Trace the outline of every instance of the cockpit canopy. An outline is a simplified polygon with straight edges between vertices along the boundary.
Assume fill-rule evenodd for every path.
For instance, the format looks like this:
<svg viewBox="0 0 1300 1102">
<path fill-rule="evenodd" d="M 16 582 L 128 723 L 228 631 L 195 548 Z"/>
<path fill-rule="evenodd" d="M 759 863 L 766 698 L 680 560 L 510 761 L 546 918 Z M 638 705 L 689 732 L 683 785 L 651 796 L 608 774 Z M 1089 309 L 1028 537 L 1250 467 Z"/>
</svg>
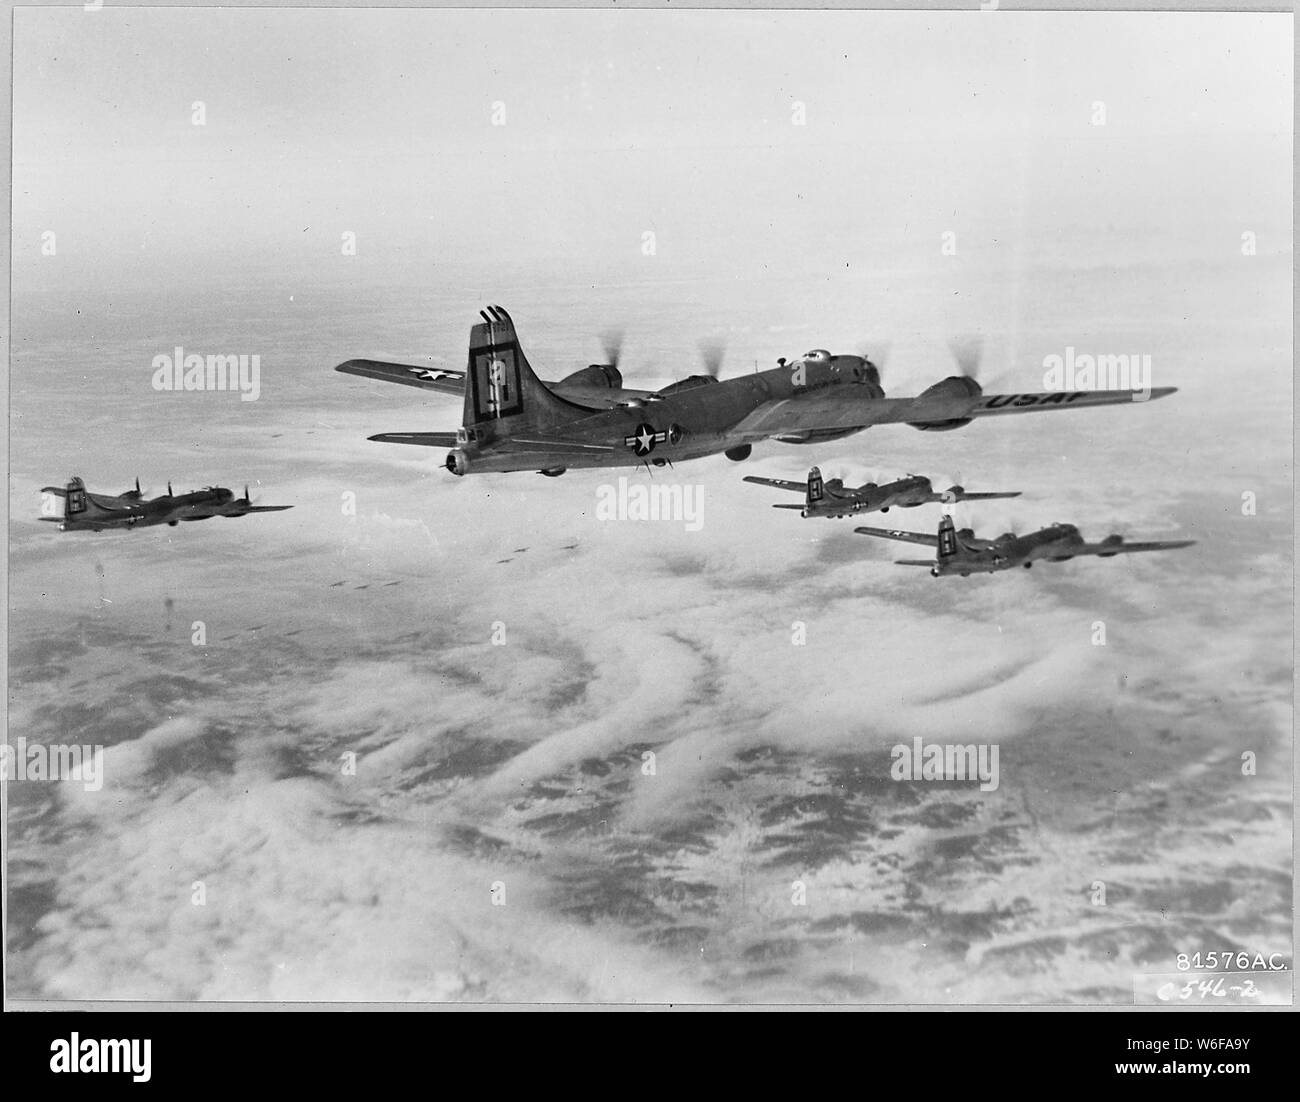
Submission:
<svg viewBox="0 0 1300 1102">
<path fill-rule="evenodd" d="M 829 363 L 832 358 L 830 353 L 826 350 L 822 349 L 817 349 L 807 352 L 803 357 L 805 362 L 814 363 Z"/>
</svg>

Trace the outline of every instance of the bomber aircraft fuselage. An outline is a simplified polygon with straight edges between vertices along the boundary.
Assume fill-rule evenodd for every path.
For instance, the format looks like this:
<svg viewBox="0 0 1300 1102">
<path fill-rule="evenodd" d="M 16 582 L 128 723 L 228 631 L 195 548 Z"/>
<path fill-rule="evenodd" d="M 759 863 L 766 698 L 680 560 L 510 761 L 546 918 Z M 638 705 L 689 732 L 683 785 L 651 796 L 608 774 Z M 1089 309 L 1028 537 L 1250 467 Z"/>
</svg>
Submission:
<svg viewBox="0 0 1300 1102">
<path fill-rule="evenodd" d="M 923 476 L 910 474 L 891 482 L 879 485 L 870 482 L 858 487 L 845 487 L 841 479 L 835 478 L 824 481 L 820 469 L 814 466 L 810 471 L 806 483 L 755 476 L 746 476 L 743 481 L 806 494 L 803 505 L 779 503 L 772 507 L 782 509 L 799 509 L 804 518 L 818 517 L 837 518 L 873 511 L 888 512 L 891 507 L 911 508 L 930 503 L 947 503 L 1017 497 L 1021 492 L 969 492 L 959 485 L 954 485 L 941 492 L 935 491 L 930 480 Z"/>
<path fill-rule="evenodd" d="M 986 395 L 970 375 L 949 376 L 912 398 L 886 398 L 876 366 L 867 357 L 817 350 L 768 370 L 719 381 L 715 372 L 693 375 L 655 391 L 626 389 L 616 363 L 592 364 L 555 383 L 544 383 L 533 371 L 521 347 L 512 321 L 501 307 L 489 307 L 471 330 L 469 357 L 465 371 L 356 359 L 337 365 L 339 372 L 463 396 L 462 425 L 454 432 L 386 432 L 369 437 L 374 441 L 450 448 L 444 466 L 454 474 L 532 470 L 555 476 L 569 468 L 662 465 L 722 453 L 737 462 L 748 457 L 755 443 L 771 439 L 795 445 L 841 438 L 875 425 L 900 422 L 925 431 L 955 430 L 985 416 L 1143 402 L 1173 393 L 1171 386 L 1144 391 L 1100 390 Z"/>
<path fill-rule="evenodd" d="M 63 516 L 41 516 L 42 521 L 58 522 L 61 531 L 99 531 L 153 526 L 163 524 L 174 526 L 183 521 L 198 521 L 218 516 L 239 517 L 251 513 L 282 511 L 292 506 L 261 506 L 252 504 L 247 489 L 243 498 L 236 498 L 231 490 L 223 487 L 212 487 L 179 495 L 173 494 L 169 485 L 167 494 L 146 500 L 140 492 L 138 480 L 134 489 L 118 495 L 106 495 L 89 492 L 81 478 L 74 476 L 65 487 L 46 486 L 43 493 L 63 500 Z"/>
<path fill-rule="evenodd" d="M 934 560 L 896 560 L 900 565 L 929 566 L 932 576 L 998 572 L 1021 566 L 1027 569 L 1040 560 L 1063 562 L 1079 556 L 1113 557 L 1119 554 L 1177 549 L 1195 544 L 1192 540 L 1129 542 L 1119 535 L 1112 535 L 1098 543 L 1086 543 L 1075 525 L 1055 524 L 1025 535 L 1007 532 L 993 539 L 978 539 L 970 528 L 957 530 L 950 516 L 944 515 L 935 535 L 905 531 L 858 527 L 855 532 L 876 537 L 915 543 L 934 548 L 936 553 Z"/>
</svg>

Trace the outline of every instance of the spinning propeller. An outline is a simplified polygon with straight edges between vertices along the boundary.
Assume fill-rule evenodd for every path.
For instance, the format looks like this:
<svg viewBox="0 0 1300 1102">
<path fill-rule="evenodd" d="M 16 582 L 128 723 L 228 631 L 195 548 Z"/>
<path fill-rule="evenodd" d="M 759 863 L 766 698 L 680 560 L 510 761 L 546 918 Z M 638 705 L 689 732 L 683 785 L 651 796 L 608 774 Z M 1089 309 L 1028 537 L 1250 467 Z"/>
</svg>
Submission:
<svg viewBox="0 0 1300 1102">
<path fill-rule="evenodd" d="M 619 364 L 624 338 L 624 330 L 620 328 L 607 330 L 600 335 L 600 342 L 606 358 L 605 363 L 617 369 Z"/>
<path fill-rule="evenodd" d="M 875 341 L 859 345 L 857 354 L 870 365 L 876 368 L 878 377 L 882 377 L 888 361 L 891 348 L 891 343 L 887 341 Z"/>
<path fill-rule="evenodd" d="M 699 339 L 697 346 L 707 375 L 715 379 L 719 376 L 726 349 L 726 341 L 720 337 Z"/>
<path fill-rule="evenodd" d="M 983 338 L 978 335 L 969 335 L 953 339 L 949 341 L 949 348 L 963 375 L 974 380 L 978 379 L 983 353 Z"/>
<path fill-rule="evenodd" d="M 983 353 L 983 338 L 978 333 L 950 339 L 948 346 L 961 374 L 965 377 L 978 381 L 982 365 Z M 872 341 L 858 346 L 857 352 L 866 363 L 876 369 L 878 378 L 883 380 L 890 355 L 891 343 L 887 341 Z"/>
<path fill-rule="evenodd" d="M 697 345 L 704 369 L 702 373 L 714 379 L 719 378 L 726 349 L 726 341 L 720 337 L 699 339 Z M 604 356 L 604 363 L 618 370 L 624 345 L 625 331 L 622 327 L 614 327 L 601 332 L 598 337 Z"/>
</svg>

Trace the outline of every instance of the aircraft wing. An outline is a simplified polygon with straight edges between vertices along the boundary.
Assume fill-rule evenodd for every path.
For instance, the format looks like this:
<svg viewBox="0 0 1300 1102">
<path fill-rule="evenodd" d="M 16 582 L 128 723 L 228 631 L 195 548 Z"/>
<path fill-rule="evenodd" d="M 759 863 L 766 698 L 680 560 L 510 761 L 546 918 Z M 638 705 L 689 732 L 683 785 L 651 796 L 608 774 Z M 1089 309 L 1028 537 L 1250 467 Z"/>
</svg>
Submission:
<svg viewBox="0 0 1300 1102">
<path fill-rule="evenodd" d="M 246 506 L 240 498 L 221 505 L 207 504 L 185 506 L 174 512 L 173 518 L 185 521 L 194 521 L 219 517 L 240 517 L 250 513 L 259 513 L 288 510 L 293 506 L 262 506 L 258 505 Z"/>
<path fill-rule="evenodd" d="M 823 391 L 806 396 L 772 400 L 758 407 L 734 426 L 730 433 L 744 435 L 754 442 L 774 435 L 803 431 L 870 427 L 885 423 L 935 424 L 993 415 L 1084 408 L 1105 405 L 1143 404 L 1142 392 L 1119 390 L 1001 394 L 924 395 L 910 398 L 881 398 L 857 397 Z M 1175 392 L 1175 387 L 1152 388 L 1146 400 L 1155 400 Z"/>
<path fill-rule="evenodd" d="M 769 486 L 794 492 L 804 493 L 807 488 L 806 482 L 799 482 L 787 480 L 773 479 L 754 476 L 744 476 L 743 481 L 751 483 Z"/>
<path fill-rule="evenodd" d="M 1074 556 L 1085 555 L 1109 555 L 1121 553 L 1167 550 L 1181 548 L 1193 545 L 1197 541 L 1191 540 L 1173 541 L 1126 542 L 1086 544 L 1076 549 L 1070 549 L 1069 553 Z"/>
<path fill-rule="evenodd" d="M 432 447 L 456 447 L 456 432 L 417 432 L 399 433 L 382 433 L 368 437 L 369 441 L 406 444 Z"/>
<path fill-rule="evenodd" d="M 974 501 L 1012 498 L 1021 496 L 1022 492 L 967 492 L 963 490 L 954 495 L 957 501 Z M 945 500 L 945 495 L 941 494 L 935 496 L 936 501 Z"/>
<path fill-rule="evenodd" d="M 337 365 L 335 371 L 430 390 L 459 395 L 464 395 L 464 371 L 407 365 L 363 359 L 353 359 Z"/>
<path fill-rule="evenodd" d="M 935 548 L 938 546 L 938 534 L 915 533 L 910 531 L 881 529 L 863 526 L 853 529 L 856 533 L 920 544 Z M 933 562 L 925 562 L 927 566 L 933 565 Z"/>
<path fill-rule="evenodd" d="M 510 451 L 535 452 L 556 455 L 574 455 L 614 451 L 613 446 L 586 443 L 560 438 L 530 437 L 512 437 L 508 438 L 507 445 Z M 406 433 L 383 433 L 368 437 L 370 441 L 424 446 L 454 448 L 457 443 L 455 432 L 410 432 Z"/>
</svg>

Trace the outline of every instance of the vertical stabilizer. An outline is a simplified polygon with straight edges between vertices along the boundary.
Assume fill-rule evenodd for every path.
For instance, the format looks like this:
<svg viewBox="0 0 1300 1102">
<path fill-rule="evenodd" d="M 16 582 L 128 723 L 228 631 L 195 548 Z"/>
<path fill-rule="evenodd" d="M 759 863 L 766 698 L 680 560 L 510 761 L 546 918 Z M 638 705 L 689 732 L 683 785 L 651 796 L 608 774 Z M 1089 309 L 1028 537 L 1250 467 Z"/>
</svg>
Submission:
<svg viewBox="0 0 1300 1102">
<path fill-rule="evenodd" d="M 490 306 L 479 313 L 483 320 L 471 329 L 465 387 L 463 427 L 476 430 L 478 439 L 492 439 L 518 434 L 524 431 L 543 431 L 572 420 L 574 416 L 587 411 L 554 395 L 534 373 L 519 343 L 514 325 L 508 314 L 500 306 Z"/>
<path fill-rule="evenodd" d="M 83 481 L 80 477 L 74 476 L 68 482 L 65 490 L 64 505 L 64 520 L 69 521 L 79 519 L 87 512 L 88 502 L 85 486 Z"/>
<path fill-rule="evenodd" d="M 822 476 L 819 468 L 815 466 L 810 469 L 808 476 L 805 503 L 805 508 L 810 512 L 820 504 L 824 497 L 824 486 Z"/>
<path fill-rule="evenodd" d="M 958 549 L 954 523 L 950 515 L 944 514 L 941 519 L 938 530 L 938 557 L 940 561 L 956 556 Z"/>
</svg>

